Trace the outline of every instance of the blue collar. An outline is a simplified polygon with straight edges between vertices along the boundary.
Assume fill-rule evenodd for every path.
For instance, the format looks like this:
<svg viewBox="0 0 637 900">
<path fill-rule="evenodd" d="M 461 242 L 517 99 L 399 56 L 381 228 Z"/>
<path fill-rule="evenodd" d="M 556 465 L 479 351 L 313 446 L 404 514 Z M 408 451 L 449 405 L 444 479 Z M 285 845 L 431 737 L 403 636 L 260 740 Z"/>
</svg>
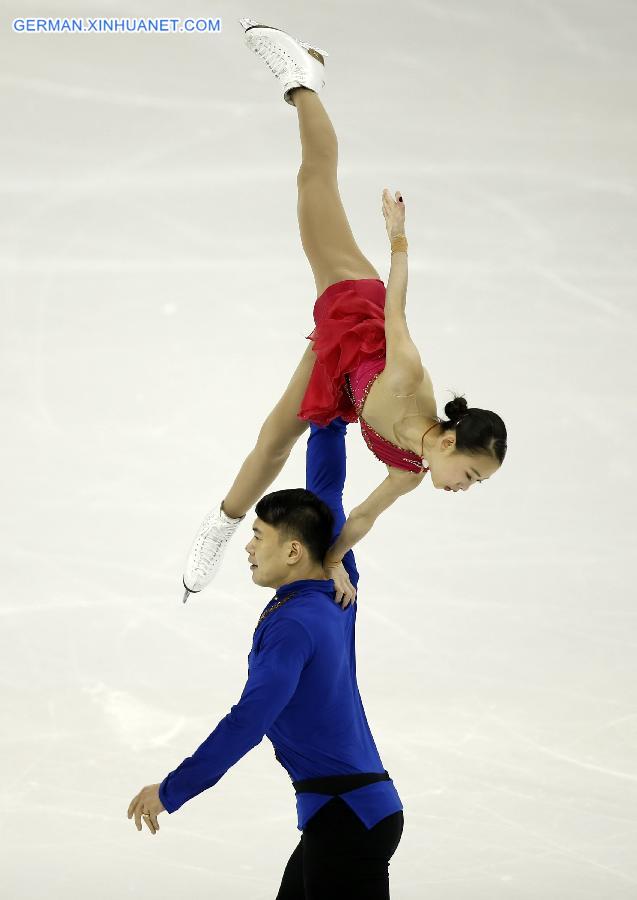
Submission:
<svg viewBox="0 0 637 900">
<path fill-rule="evenodd" d="M 333 579 L 303 579 L 281 585 L 277 590 L 275 595 L 278 600 L 284 599 L 284 597 L 293 592 L 310 591 L 321 591 L 327 593 L 333 593 L 335 588 Z"/>
</svg>

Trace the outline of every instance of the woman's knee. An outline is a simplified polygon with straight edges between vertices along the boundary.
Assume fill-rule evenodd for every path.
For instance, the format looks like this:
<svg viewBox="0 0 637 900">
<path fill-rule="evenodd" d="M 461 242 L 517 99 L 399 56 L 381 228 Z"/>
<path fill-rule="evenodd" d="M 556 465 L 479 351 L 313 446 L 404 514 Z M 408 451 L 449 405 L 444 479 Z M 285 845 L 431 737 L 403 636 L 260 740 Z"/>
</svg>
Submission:
<svg viewBox="0 0 637 900">
<path fill-rule="evenodd" d="M 334 185 L 338 183 L 337 176 L 338 164 L 336 155 L 329 153 L 318 153 L 313 156 L 311 160 L 306 160 L 301 163 L 297 175 L 297 187 L 301 188 L 308 183 L 327 181 Z"/>
</svg>

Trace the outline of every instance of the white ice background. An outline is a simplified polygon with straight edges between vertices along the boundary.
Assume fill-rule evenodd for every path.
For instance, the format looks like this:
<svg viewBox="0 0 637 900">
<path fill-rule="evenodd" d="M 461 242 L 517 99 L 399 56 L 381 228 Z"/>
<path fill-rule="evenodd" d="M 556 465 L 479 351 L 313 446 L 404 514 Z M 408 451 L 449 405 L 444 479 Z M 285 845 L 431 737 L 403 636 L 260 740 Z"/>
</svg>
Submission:
<svg viewBox="0 0 637 900">
<path fill-rule="evenodd" d="M 404 192 L 410 244 L 407 321 L 434 383 L 440 414 L 454 391 L 503 416 L 510 437 L 505 465 L 488 483 L 452 495 L 425 483 L 386 512 L 355 549 L 359 567 L 358 670 L 361 693 L 378 748 L 405 804 L 405 832 L 390 866 L 392 897 L 409 900 L 626 900 L 637 897 L 637 641 L 635 591 L 635 361 L 637 265 L 637 5 L 631 0 L 402 0 L 394 2 L 149 2 L 8 2 L 3 5 L 0 35 L 0 250 L 2 439 L 1 818 L 2 895 L 12 900 L 135 897 L 246 900 L 274 899 L 285 863 L 298 839 L 290 781 L 265 740 L 212 788 L 140 834 L 125 816 L 130 800 L 144 785 L 159 782 L 201 743 L 241 694 L 255 618 L 272 594 L 251 584 L 244 549 L 253 519 L 246 517 L 211 588 L 182 605 L 181 574 L 191 541 L 203 515 L 222 498 L 306 347 L 316 292 L 296 222 L 296 173 L 301 160 L 297 118 L 268 69 L 245 49 L 237 18 L 247 14 L 329 50 L 324 101 L 339 137 L 339 187 L 358 243 L 386 280 L 390 258 L 380 203 L 382 187 Z M 15 16 L 220 16 L 220 35 L 54 35 L 11 32 Z M 348 430 L 347 510 L 360 501 L 385 475 L 353 424 Z M 304 485 L 304 437 L 271 489 Z"/>
</svg>

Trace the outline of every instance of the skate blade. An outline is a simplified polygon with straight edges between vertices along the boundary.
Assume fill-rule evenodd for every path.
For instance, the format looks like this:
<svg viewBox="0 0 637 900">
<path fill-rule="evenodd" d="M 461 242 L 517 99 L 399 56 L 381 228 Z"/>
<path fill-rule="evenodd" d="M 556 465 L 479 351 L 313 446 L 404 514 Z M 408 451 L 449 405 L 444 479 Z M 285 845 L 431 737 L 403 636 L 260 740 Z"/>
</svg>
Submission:
<svg viewBox="0 0 637 900">
<path fill-rule="evenodd" d="M 196 591 L 192 591 L 186 587 L 185 581 L 182 577 L 182 583 L 185 589 L 185 592 L 183 598 L 183 603 L 187 603 L 186 602 L 191 594 L 196 593 L 198 593 Z"/>
<path fill-rule="evenodd" d="M 259 25 L 256 21 L 246 17 L 239 19 L 239 22 L 244 29 L 246 31 L 253 27 L 257 27 Z"/>
</svg>

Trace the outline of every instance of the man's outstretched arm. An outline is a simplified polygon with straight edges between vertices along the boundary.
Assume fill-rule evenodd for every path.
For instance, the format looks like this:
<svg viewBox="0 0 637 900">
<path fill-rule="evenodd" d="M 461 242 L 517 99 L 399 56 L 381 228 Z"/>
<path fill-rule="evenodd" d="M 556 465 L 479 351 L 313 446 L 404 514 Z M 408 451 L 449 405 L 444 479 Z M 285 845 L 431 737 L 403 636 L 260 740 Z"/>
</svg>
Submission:
<svg viewBox="0 0 637 900">
<path fill-rule="evenodd" d="M 259 649 L 250 653 L 248 678 L 240 699 L 197 750 L 164 778 L 158 789 L 159 799 L 169 814 L 178 810 L 185 802 L 216 784 L 226 771 L 262 740 L 265 734 L 295 693 L 301 673 L 313 652 L 312 639 L 303 625 L 287 617 L 278 619 L 274 618 L 262 624 L 263 632 Z"/>
<path fill-rule="evenodd" d="M 339 416 L 326 427 L 321 427 L 311 422 L 306 453 L 306 489 L 311 491 L 328 505 L 334 516 L 334 528 L 332 536 L 332 543 L 336 540 L 341 531 L 346 520 L 343 504 L 343 492 L 346 475 L 346 448 L 345 441 L 347 425 Z M 344 556 L 342 561 L 353 586 L 357 587 L 359 575 L 353 551 L 349 550 Z"/>
</svg>

